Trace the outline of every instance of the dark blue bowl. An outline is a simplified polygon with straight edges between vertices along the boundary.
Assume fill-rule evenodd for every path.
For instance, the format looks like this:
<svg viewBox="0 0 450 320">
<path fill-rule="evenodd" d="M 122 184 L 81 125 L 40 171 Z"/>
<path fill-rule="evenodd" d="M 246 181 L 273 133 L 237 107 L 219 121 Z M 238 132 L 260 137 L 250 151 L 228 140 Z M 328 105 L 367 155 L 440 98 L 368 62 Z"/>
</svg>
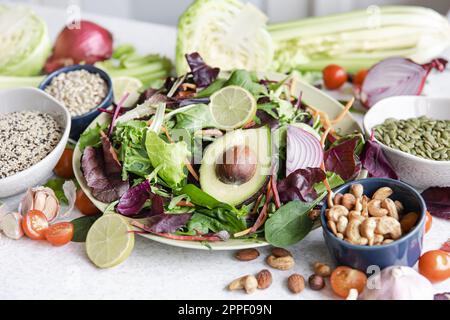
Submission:
<svg viewBox="0 0 450 320">
<path fill-rule="evenodd" d="M 77 141 L 79 137 L 85 130 L 89 125 L 100 113 L 99 108 L 107 108 L 112 104 L 114 99 L 113 94 L 112 81 L 108 74 L 102 70 L 92 65 L 74 65 L 66 67 L 62 68 L 52 73 L 40 84 L 39 89 L 44 90 L 52 82 L 53 78 L 57 76 L 62 73 L 67 73 L 73 71 L 81 70 L 85 70 L 91 73 L 99 74 L 102 79 L 106 82 L 108 90 L 107 94 L 101 104 L 84 114 L 79 116 L 72 116 L 70 138 Z"/>
<path fill-rule="evenodd" d="M 327 226 L 325 214 L 327 207 L 327 203 L 323 206 L 321 214 L 321 221 L 326 244 L 331 255 L 337 264 L 351 267 L 369 273 L 373 272 L 374 268 L 378 268 L 383 269 L 387 267 L 395 265 L 413 267 L 420 257 L 423 247 L 423 238 L 425 233 L 426 211 L 426 206 L 424 200 L 417 191 L 410 186 L 397 180 L 377 178 L 371 178 L 348 183 L 335 190 L 336 193 L 344 194 L 349 192 L 351 184 L 362 184 L 364 188 L 364 193 L 370 197 L 381 187 L 390 187 L 394 192 L 390 199 L 401 201 L 405 207 L 405 212 L 415 212 L 419 213 L 420 217 L 415 227 L 406 235 L 390 244 L 378 246 L 364 246 L 354 245 L 338 238 L 331 232 Z"/>
</svg>

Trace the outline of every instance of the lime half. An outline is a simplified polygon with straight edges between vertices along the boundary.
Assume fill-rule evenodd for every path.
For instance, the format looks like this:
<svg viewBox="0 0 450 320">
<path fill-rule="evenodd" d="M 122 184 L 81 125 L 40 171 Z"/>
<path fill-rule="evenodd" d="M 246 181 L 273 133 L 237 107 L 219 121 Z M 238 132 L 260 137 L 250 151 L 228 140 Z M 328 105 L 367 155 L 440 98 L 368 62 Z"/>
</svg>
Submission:
<svg viewBox="0 0 450 320">
<path fill-rule="evenodd" d="M 211 96 L 210 106 L 210 110 L 212 117 L 216 124 L 217 128 L 224 130 L 233 130 L 242 127 L 253 119 L 257 110 L 257 104 L 255 98 L 250 92 L 243 88 L 238 86 L 229 86 L 220 90 Z"/>
<path fill-rule="evenodd" d="M 86 241 L 86 248 L 89 259 L 99 268 L 110 268 L 119 265 L 127 259 L 133 250 L 135 239 L 134 234 L 131 232 L 132 228 L 127 220 L 118 214 L 109 214 L 103 216 L 94 223 L 88 233 Z"/>
<path fill-rule="evenodd" d="M 139 91 L 143 86 L 142 82 L 139 79 L 130 77 L 118 77 L 113 79 L 113 87 L 114 97 L 115 103 L 118 103 L 123 97 L 128 92 L 129 96 L 125 102 L 124 107 L 128 108 L 133 106 L 138 100 L 140 96 L 140 92 Z"/>
</svg>

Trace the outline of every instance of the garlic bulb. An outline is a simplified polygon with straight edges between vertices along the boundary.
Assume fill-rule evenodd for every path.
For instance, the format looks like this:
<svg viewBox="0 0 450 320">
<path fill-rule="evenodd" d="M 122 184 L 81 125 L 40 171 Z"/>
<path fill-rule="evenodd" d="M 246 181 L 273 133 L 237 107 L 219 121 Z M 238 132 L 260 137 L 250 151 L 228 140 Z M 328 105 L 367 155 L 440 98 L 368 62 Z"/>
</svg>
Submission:
<svg viewBox="0 0 450 320">
<path fill-rule="evenodd" d="M 35 188 L 29 189 L 22 200 L 19 208 L 20 214 L 24 215 L 31 210 L 39 210 L 45 214 L 49 222 L 54 220 L 57 216 L 59 212 L 60 208 L 59 200 L 52 189 L 44 187 L 39 187 Z"/>
<path fill-rule="evenodd" d="M 408 267 L 398 266 L 394 266 L 385 269 L 369 278 L 368 286 L 360 297 L 363 300 L 433 300 L 434 296 L 432 284 L 428 280 L 413 269 Z"/>
<path fill-rule="evenodd" d="M 13 213 L 9 213 L 4 216 L 0 219 L 0 229 L 7 237 L 15 240 L 19 240 L 24 234 L 21 225 L 22 217 L 19 213 L 15 212 Z"/>
</svg>

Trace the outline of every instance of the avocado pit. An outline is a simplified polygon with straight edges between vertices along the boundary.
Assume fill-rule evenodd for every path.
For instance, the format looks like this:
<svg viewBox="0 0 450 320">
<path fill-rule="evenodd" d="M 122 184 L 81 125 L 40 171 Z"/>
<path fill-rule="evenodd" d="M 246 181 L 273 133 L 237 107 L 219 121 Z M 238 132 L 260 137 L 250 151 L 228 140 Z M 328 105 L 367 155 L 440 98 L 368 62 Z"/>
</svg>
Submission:
<svg viewBox="0 0 450 320">
<path fill-rule="evenodd" d="M 250 181 L 255 175 L 257 167 L 257 158 L 255 153 L 247 146 L 233 146 L 221 155 L 216 162 L 216 174 L 219 180 L 226 184 L 241 185 Z"/>
</svg>

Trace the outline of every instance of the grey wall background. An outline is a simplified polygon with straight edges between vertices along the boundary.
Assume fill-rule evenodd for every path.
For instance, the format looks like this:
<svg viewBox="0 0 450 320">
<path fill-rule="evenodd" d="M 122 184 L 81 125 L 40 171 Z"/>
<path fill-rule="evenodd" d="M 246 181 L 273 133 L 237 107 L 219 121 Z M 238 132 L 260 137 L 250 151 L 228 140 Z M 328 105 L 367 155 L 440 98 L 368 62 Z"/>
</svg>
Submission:
<svg viewBox="0 0 450 320">
<path fill-rule="evenodd" d="M 84 11 L 140 20 L 171 25 L 175 25 L 178 17 L 193 0 L 9 0 L 9 2 L 20 3 L 29 3 L 46 5 L 60 7 L 66 7 L 71 4 L 78 4 Z M 365 8 L 371 5 L 398 4 L 420 5 L 432 8 L 445 15 L 450 9 L 450 0 L 249 0 L 267 13 L 271 21 L 283 21 L 301 18 L 306 16 L 321 15 L 347 11 L 358 8 Z"/>
</svg>

